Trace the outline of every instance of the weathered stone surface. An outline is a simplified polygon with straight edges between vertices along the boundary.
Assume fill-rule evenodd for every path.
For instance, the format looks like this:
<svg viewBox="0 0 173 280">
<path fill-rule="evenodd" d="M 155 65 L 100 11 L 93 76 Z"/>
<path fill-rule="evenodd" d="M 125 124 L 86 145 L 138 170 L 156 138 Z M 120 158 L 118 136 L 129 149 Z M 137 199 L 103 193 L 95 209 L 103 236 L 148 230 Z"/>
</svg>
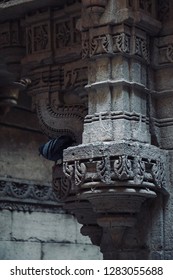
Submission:
<svg viewBox="0 0 173 280">
<path fill-rule="evenodd" d="M 12 222 L 12 213 L 9 211 L 4 210 L 0 212 L 0 238 L 1 242 L 2 240 L 6 241 L 4 240 L 10 240 L 11 238 Z"/>
<path fill-rule="evenodd" d="M 35 242 L 25 242 L 17 241 L 19 242 L 11 241 L 0 241 L 0 259 L 3 260 L 39 260 L 41 257 L 41 243 Z"/>
<path fill-rule="evenodd" d="M 38 149 L 41 144 L 47 141 L 47 138 L 43 138 L 42 134 L 36 134 L 34 135 L 30 132 L 26 131 L 22 131 L 22 135 L 20 130 L 13 128 L 13 129 L 1 127 L 1 142 L 0 151 L 1 155 L 0 168 L 0 175 L 4 177 L 4 176 L 32 180 L 44 181 L 49 182 L 51 179 L 50 174 L 52 166 L 52 162 L 47 161 L 41 157 L 39 155 Z M 45 172 L 40 172 L 40 168 Z"/>
<path fill-rule="evenodd" d="M 57 260 L 93 260 L 91 259 L 100 260 L 102 259 L 102 255 L 100 252 L 99 247 L 93 246 L 94 245 L 75 244 L 47 243 L 46 243 L 42 245 L 43 260 L 53 260 L 51 259 Z"/>
<path fill-rule="evenodd" d="M 20 212 L 20 213 L 15 212 L 13 214 L 12 235 L 12 239 L 16 240 L 31 241 L 40 241 L 51 242 L 49 241 L 68 243 L 75 243 L 77 238 L 76 223 L 74 219 L 69 215 L 46 213 L 24 213 Z"/>
</svg>

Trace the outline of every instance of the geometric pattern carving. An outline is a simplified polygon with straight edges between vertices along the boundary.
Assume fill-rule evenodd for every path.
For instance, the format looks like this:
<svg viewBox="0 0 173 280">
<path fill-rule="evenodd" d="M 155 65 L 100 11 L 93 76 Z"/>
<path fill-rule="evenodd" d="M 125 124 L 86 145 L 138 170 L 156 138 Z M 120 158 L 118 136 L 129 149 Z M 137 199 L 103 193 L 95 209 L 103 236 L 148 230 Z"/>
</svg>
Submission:
<svg viewBox="0 0 173 280">
<path fill-rule="evenodd" d="M 33 26 L 26 29 L 27 53 L 27 54 L 31 54 L 37 52 L 45 51 L 46 50 L 50 50 L 50 37 L 49 39 L 50 26 L 48 20 L 47 22 L 41 23 Z"/>
</svg>

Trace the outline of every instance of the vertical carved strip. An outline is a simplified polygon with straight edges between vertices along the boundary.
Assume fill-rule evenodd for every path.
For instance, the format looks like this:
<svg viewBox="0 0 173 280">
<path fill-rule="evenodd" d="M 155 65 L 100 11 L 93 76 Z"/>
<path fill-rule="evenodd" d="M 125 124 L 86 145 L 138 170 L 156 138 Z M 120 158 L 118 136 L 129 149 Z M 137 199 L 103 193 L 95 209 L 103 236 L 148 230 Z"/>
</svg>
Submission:
<svg viewBox="0 0 173 280">
<path fill-rule="evenodd" d="M 104 156 L 102 160 L 97 162 L 96 166 L 96 170 L 98 175 L 102 182 L 106 183 L 107 184 L 113 183 L 112 182 L 111 177 L 111 173 L 110 158 L 108 156 Z"/>
<path fill-rule="evenodd" d="M 123 180 L 127 180 L 131 177 L 133 177 L 132 164 L 130 159 L 128 159 L 128 157 L 124 155 L 120 156 L 119 157 L 116 161 L 115 159 L 114 166 L 114 171 L 117 178 L 118 176 L 118 179 Z"/>
</svg>

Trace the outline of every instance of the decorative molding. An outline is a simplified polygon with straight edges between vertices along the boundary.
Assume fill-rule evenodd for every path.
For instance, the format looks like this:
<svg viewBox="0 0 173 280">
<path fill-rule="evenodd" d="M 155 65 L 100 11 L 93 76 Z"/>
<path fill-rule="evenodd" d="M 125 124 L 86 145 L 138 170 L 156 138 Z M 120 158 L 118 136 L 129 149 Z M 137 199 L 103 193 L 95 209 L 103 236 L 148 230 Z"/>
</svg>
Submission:
<svg viewBox="0 0 173 280">
<path fill-rule="evenodd" d="M 71 10 L 69 5 L 66 5 L 66 13 L 71 15 L 67 18 L 64 13 L 64 16 L 57 10 L 53 8 L 51 10 L 41 11 L 32 14 L 27 16 L 25 20 L 26 32 L 26 56 L 23 60 L 24 64 L 28 62 L 36 61 L 40 62 L 44 59 L 46 59 L 52 55 L 61 59 L 65 56 L 67 52 L 80 58 L 81 54 L 81 34 L 77 28 L 77 24 L 80 18 L 80 9 L 78 5 L 74 5 L 74 14 L 71 14 Z"/>
<path fill-rule="evenodd" d="M 105 34 L 97 36 L 90 37 L 87 33 L 88 32 L 83 32 L 82 38 L 82 58 L 84 59 L 88 57 L 93 57 L 100 54 L 105 54 L 114 55 L 118 53 L 129 55 L 137 56 L 141 58 L 148 64 L 150 63 L 149 44 L 148 39 L 141 37 L 137 36 L 137 35 L 133 37 L 128 33 L 122 32 L 118 34 Z M 133 46 L 134 44 L 135 48 Z M 132 43 L 133 40 L 133 45 Z"/>
<path fill-rule="evenodd" d="M 114 148 L 113 147 L 111 155 L 104 155 L 100 156 L 99 154 L 90 158 L 85 158 L 83 154 L 83 159 L 77 160 L 70 160 L 70 164 L 65 158 L 63 170 L 65 175 L 72 183 L 73 188 L 78 192 L 79 188 L 85 187 L 90 188 L 94 187 L 103 189 L 102 188 L 104 185 L 111 188 L 115 188 L 126 185 L 126 187 L 138 187 L 149 188 L 154 190 L 159 191 L 166 188 L 166 182 L 165 175 L 166 177 L 165 164 L 159 154 L 157 158 L 147 157 L 144 158 L 141 156 L 128 155 L 124 154 L 114 155 L 113 152 Z"/>
<path fill-rule="evenodd" d="M 114 161 L 114 170 L 115 174 L 119 180 L 127 180 L 134 177 L 134 174 L 132 168 L 132 161 L 127 157 L 129 156 L 123 155 L 122 156 L 118 156 L 120 157 Z"/>
<path fill-rule="evenodd" d="M 43 184 L 39 182 L 27 180 L 6 178 L 0 178 L 0 209 L 7 209 L 13 211 L 17 210 L 18 211 L 30 211 L 28 212 L 36 211 L 40 211 L 45 212 L 43 211 L 57 212 L 62 206 L 56 194 L 53 190 L 51 184 Z"/>
</svg>

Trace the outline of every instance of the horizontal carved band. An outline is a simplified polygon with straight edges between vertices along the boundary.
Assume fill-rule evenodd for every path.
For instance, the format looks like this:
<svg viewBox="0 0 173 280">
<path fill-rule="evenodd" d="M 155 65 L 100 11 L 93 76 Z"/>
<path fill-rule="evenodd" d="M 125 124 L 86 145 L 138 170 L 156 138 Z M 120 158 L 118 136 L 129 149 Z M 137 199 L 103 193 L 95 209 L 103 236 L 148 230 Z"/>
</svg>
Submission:
<svg viewBox="0 0 173 280">
<path fill-rule="evenodd" d="M 111 142 L 106 144 L 89 144 L 85 146 L 72 147 L 64 151 L 64 161 L 63 170 L 66 177 L 71 180 L 73 188 L 77 191 L 80 189 L 87 188 L 91 189 L 94 188 L 102 188 L 108 187 L 115 188 L 122 186 L 149 188 L 155 190 L 165 190 L 166 186 L 166 154 L 161 153 L 158 148 L 152 148 L 155 150 L 150 149 L 146 152 L 148 145 L 147 145 L 142 148 L 142 145 L 115 144 Z M 125 150 L 121 154 L 120 150 Z"/>
<path fill-rule="evenodd" d="M 4 178 L 0 178 L 0 208 L 3 209 L 15 210 L 30 211 L 44 211 L 44 209 L 49 209 L 49 211 L 57 211 L 61 205 L 55 193 L 52 188 L 51 184 L 46 184 L 44 185 L 38 182 L 16 179 Z"/>
<path fill-rule="evenodd" d="M 141 58 L 148 63 L 150 63 L 149 44 L 147 39 L 137 36 L 136 35 L 133 39 L 134 41 L 132 45 L 132 38 L 130 34 L 127 34 L 123 32 L 122 33 L 116 34 L 105 34 L 89 38 L 89 35 L 85 34 L 86 33 L 83 34 L 82 47 L 82 58 L 84 59 L 87 57 L 92 57 L 96 55 L 103 54 L 115 54 L 120 53 L 128 55 L 134 55 L 140 58 Z"/>
</svg>

